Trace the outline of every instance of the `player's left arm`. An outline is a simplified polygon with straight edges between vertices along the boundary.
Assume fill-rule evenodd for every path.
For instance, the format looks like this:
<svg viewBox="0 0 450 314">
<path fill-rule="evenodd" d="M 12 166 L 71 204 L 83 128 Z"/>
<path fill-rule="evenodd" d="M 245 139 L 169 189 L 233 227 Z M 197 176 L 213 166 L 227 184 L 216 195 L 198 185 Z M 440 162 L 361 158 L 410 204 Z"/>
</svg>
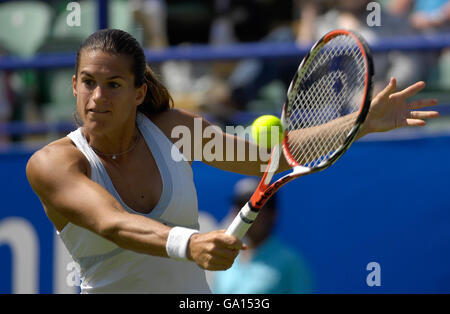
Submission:
<svg viewBox="0 0 450 314">
<path fill-rule="evenodd" d="M 253 176 L 262 176 L 270 157 L 270 150 L 259 146 L 255 143 L 244 138 L 231 134 L 222 131 L 221 128 L 213 124 L 203 117 L 194 113 L 179 109 L 174 109 L 167 113 L 166 119 L 170 121 L 166 126 L 165 132 L 190 163 L 194 160 L 201 161 L 213 167 L 226 171 Z M 279 172 L 289 169 L 287 162 L 283 156 L 280 160 Z"/>
<path fill-rule="evenodd" d="M 408 98 L 412 97 L 424 89 L 425 83 L 421 81 L 411 85 L 403 90 L 396 92 L 396 79 L 392 77 L 389 83 L 384 90 L 377 94 L 373 99 L 365 122 L 357 138 L 360 138 L 370 133 L 377 132 L 384 132 L 403 127 L 414 126 L 426 126 L 426 119 L 431 119 L 439 117 L 438 111 L 417 111 L 420 109 L 435 105 L 438 103 L 436 99 L 424 99 L 413 101 L 408 101 Z"/>
<path fill-rule="evenodd" d="M 262 146 L 258 146 L 255 142 L 247 140 L 245 138 L 224 132 L 219 127 L 212 125 L 208 120 L 204 119 L 205 126 L 213 129 L 214 137 L 222 141 L 222 145 L 217 145 L 219 151 L 215 151 L 215 154 L 210 155 L 211 138 L 205 137 L 203 144 L 203 162 L 218 169 L 246 175 L 261 177 L 264 173 L 270 158 L 271 150 Z M 282 154 L 279 163 L 278 172 L 287 171 L 290 167 Z M 209 158 L 214 156 L 219 158 Z"/>
</svg>

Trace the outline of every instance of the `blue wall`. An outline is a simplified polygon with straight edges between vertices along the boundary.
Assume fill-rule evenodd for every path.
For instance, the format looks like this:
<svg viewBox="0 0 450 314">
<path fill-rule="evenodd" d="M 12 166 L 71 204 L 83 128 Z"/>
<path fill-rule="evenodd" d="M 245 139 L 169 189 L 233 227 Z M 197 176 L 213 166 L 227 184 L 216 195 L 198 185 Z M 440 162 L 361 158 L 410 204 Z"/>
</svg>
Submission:
<svg viewBox="0 0 450 314">
<path fill-rule="evenodd" d="M 279 191 L 281 206 L 277 232 L 283 239 L 302 254 L 310 266 L 315 278 L 317 293 L 346 293 L 350 292 L 375 293 L 450 292 L 450 164 L 450 137 L 442 137 L 382 142 L 358 142 L 330 169 L 291 182 Z M 54 252 L 53 242 L 54 230 L 45 215 L 39 202 L 26 181 L 25 168 L 30 153 L 0 154 L 0 170 L 3 178 L 0 189 L 2 203 L 0 213 L 0 224 L 10 217 L 22 217 L 32 224 L 38 236 L 39 250 L 39 278 L 38 291 L 42 293 L 54 292 L 53 282 Z M 243 176 L 221 171 L 199 163 L 193 164 L 199 201 L 199 210 L 211 213 L 218 221 L 227 214 L 233 183 Z M 12 289 L 12 255 L 10 247 L 0 241 L 0 293 L 10 293 Z M 381 287 L 369 287 L 366 283 L 367 272 L 366 265 L 371 262 L 378 262 L 381 268 Z"/>
</svg>

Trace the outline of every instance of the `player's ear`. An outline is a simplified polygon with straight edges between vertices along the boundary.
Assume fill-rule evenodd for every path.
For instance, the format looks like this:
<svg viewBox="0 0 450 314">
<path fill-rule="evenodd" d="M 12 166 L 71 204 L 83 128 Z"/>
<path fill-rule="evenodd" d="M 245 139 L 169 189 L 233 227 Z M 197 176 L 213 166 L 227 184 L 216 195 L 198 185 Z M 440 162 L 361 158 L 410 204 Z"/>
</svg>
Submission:
<svg viewBox="0 0 450 314">
<path fill-rule="evenodd" d="M 138 106 L 143 103 L 146 97 L 148 87 L 146 83 L 145 83 L 136 89 L 136 105 Z"/>
<path fill-rule="evenodd" d="M 73 74 L 72 81 L 73 94 L 76 98 L 77 96 L 77 91 L 76 80 L 76 76 L 74 75 Z"/>
</svg>

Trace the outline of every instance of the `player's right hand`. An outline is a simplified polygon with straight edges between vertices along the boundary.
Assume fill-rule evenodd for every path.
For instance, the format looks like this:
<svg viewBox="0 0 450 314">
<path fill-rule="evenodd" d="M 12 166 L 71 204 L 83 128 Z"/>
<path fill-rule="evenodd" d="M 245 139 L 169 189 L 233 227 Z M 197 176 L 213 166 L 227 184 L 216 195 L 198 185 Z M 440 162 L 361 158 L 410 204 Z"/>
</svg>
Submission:
<svg viewBox="0 0 450 314">
<path fill-rule="evenodd" d="M 243 250 L 247 248 L 242 242 L 242 241 L 231 235 L 225 234 L 225 230 L 212 231 L 212 232 L 196 234 L 192 235 L 190 239 L 187 251 L 187 256 L 203 269 L 216 271 L 229 269 L 232 265 L 240 250 Z"/>
</svg>

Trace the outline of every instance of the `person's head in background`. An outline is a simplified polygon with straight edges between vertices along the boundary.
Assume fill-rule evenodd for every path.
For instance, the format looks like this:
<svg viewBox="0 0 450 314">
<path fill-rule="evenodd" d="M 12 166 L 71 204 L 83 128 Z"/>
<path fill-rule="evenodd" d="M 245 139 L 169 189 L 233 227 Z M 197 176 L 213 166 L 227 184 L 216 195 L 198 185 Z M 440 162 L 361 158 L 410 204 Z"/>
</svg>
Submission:
<svg viewBox="0 0 450 314">
<path fill-rule="evenodd" d="M 268 200 L 258 215 L 253 224 L 249 229 L 246 235 L 247 244 L 250 248 L 258 246 L 266 240 L 272 232 L 276 222 L 277 214 L 277 199 L 276 193 Z M 234 188 L 232 203 L 234 213 L 237 214 L 242 207 L 247 203 L 259 184 L 259 180 L 252 178 L 244 178 L 237 182 Z"/>
</svg>

